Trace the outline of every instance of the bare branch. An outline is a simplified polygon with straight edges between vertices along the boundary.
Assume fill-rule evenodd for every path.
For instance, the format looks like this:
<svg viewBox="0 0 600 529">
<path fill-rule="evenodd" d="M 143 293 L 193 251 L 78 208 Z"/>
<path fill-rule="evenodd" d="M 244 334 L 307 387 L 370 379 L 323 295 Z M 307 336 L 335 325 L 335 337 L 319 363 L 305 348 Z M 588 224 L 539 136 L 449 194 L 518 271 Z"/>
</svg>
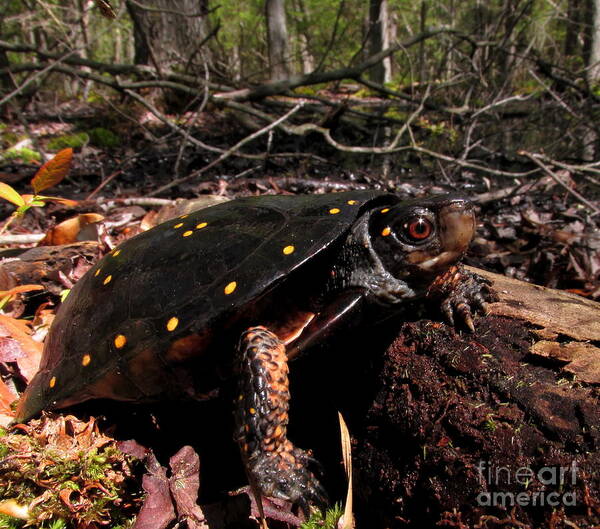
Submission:
<svg viewBox="0 0 600 529">
<path fill-rule="evenodd" d="M 240 101 L 261 99 L 272 95 L 281 94 L 300 86 L 306 86 L 340 80 L 345 78 L 358 79 L 364 71 L 374 66 L 387 57 L 399 50 L 413 45 L 438 34 L 454 31 L 446 27 L 430 28 L 402 43 L 398 43 L 370 57 L 358 65 L 325 72 L 315 72 L 305 75 L 292 76 L 287 80 L 269 82 L 254 88 L 222 93 L 214 95 L 215 99 L 229 99 Z"/>
<path fill-rule="evenodd" d="M 147 196 L 153 196 L 161 193 L 177 185 L 195 178 L 221 162 L 237 152 L 241 147 L 277 127 L 302 108 L 303 103 L 300 103 L 291 110 L 267 126 L 243 139 L 222 154 L 217 159 L 198 170 L 186 176 L 174 180 L 168 184 L 152 192 Z"/>
<path fill-rule="evenodd" d="M 566 191 L 572 195 L 578 200 L 589 208 L 594 212 L 593 215 L 600 213 L 600 209 L 590 202 L 588 200 L 575 190 L 571 188 L 566 184 L 546 165 L 541 161 L 539 156 L 533 153 L 530 153 L 526 151 L 520 151 L 520 154 L 528 158 L 537 165 L 558 184 L 563 187 Z"/>
</svg>

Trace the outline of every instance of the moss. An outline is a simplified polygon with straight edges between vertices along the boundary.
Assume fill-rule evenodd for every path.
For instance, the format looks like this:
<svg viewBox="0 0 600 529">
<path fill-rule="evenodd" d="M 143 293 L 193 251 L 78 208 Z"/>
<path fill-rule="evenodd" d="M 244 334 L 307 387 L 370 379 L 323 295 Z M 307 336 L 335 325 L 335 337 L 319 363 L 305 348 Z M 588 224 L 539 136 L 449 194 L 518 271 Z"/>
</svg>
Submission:
<svg viewBox="0 0 600 529">
<path fill-rule="evenodd" d="M 319 85 L 310 85 L 298 87 L 295 88 L 294 91 L 295 94 L 300 95 L 314 96 L 318 93 L 319 89 L 324 87 L 325 85 L 321 84 Z"/>
<path fill-rule="evenodd" d="M 16 518 L 2 514 L 0 514 L 0 529 L 15 529 L 23 527 L 25 522 Z"/>
<path fill-rule="evenodd" d="M 122 139 L 116 134 L 110 130 L 102 127 L 98 127 L 89 131 L 89 135 L 90 141 L 94 146 L 101 148 L 114 148 L 120 145 Z"/>
<path fill-rule="evenodd" d="M 58 151 L 67 148 L 80 148 L 90 141 L 90 138 L 88 134 L 84 132 L 80 133 L 65 135 L 50 139 L 47 144 L 47 149 L 50 151 Z"/>
<path fill-rule="evenodd" d="M 30 422 L 27 432 L 9 433 L 1 438 L 9 459 L 12 454 L 18 457 L 11 458 L 11 464 L 0 469 L 0 498 L 13 501 L 20 506 L 28 506 L 35 499 L 34 505 L 28 508 L 27 526 L 37 529 L 74 529 L 78 527 L 115 526 L 129 527 L 140 505 L 139 472 L 141 466 L 118 450 L 115 441 L 105 436 L 96 429 L 93 419 L 85 423 L 72 418 L 68 419 L 69 428 L 65 428 L 60 418 L 44 417 Z M 10 518 L 4 527 L 0 519 L 0 529 L 13 529 L 22 525 Z M 73 510 L 69 503 L 77 504 L 77 508 Z"/>
<path fill-rule="evenodd" d="M 39 153 L 31 149 L 25 148 L 19 149 L 9 149 L 4 152 L 1 156 L 2 159 L 6 161 L 19 159 L 26 163 L 30 163 L 33 161 L 40 161 L 41 157 Z"/>
<path fill-rule="evenodd" d="M 1 134 L 0 139 L 1 145 L 5 148 L 9 148 L 11 145 L 15 145 L 20 139 L 22 139 L 17 133 L 11 132 L 6 132 Z"/>
</svg>

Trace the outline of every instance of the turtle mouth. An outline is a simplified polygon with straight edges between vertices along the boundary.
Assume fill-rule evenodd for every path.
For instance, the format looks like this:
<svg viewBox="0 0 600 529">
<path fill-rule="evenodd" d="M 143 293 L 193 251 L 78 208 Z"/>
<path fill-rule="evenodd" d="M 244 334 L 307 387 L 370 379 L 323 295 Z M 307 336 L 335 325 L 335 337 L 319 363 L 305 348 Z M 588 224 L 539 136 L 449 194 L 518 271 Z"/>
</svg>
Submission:
<svg viewBox="0 0 600 529">
<path fill-rule="evenodd" d="M 440 249 L 434 253 L 425 252 L 416 252 L 414 263 L 425 272 L 439 272 L 458 261 L 467 249 L 475 233 L 475 218 L 472 204 L 464 200 L 457 200 L 441 208 L 438 216 Z"/>
</svg>

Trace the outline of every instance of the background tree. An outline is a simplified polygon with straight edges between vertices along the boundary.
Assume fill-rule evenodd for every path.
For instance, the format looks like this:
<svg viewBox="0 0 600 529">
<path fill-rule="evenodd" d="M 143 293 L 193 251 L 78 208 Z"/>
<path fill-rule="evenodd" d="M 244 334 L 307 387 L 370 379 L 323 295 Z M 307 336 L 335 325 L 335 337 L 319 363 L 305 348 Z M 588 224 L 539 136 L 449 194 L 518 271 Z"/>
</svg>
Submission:
<svg viewBox="0 0 600 529">
<path fill-rule="evenodd" d="M 284 0 L 265 0 L 265 14 L 267 26 L 268 38 L 269 62 L 272 80 L 280 80 L 287 79 L 290 73 L 289 38 L 287 27 L 287 20 Z"/>
<path fill-rule="evenodd" d="M 387 0 L 370 0 L 369 7 L 368 39 L 369 43 L 369 54 L 374 55 L 389 47 L 389 12 Z M 371 79 L 379 84 L 383 84 L 391 81 L 391 57 L 386 57 L 372 68 L 370 72 Z"/>
<path fill-rule="evenodd" d="M 159 70 L 163 68 L 171 69 L 175 66 L 191 73 L 203 72 L 212 55 L 208 46 L 204 46 L 210 33 L 210 26 L 208 20 L 208 0 L 146 0 L 142 3 L 135 0 L 125 0 L 134 28 L 135 52 L 134 63 L 139 64 L 151 64 Z"/>
</svg>

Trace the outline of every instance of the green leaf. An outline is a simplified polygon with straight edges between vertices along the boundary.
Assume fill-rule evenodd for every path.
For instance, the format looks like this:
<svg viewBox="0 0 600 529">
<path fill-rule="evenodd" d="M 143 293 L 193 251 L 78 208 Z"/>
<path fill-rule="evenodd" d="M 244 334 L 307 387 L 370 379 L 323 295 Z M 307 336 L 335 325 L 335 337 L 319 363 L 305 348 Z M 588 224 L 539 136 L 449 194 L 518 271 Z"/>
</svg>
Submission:
<svg viewBox="0 0 600 529">
<path fill-rule="evenodd" d="M 3 182 L 0 182 L 0 198 L 3 198 L 8 201 L 18 206 L 23 206 L 25 203 L 25 201 L 21 195 L 13 188 L 9 185 Z"/>
</svg>

